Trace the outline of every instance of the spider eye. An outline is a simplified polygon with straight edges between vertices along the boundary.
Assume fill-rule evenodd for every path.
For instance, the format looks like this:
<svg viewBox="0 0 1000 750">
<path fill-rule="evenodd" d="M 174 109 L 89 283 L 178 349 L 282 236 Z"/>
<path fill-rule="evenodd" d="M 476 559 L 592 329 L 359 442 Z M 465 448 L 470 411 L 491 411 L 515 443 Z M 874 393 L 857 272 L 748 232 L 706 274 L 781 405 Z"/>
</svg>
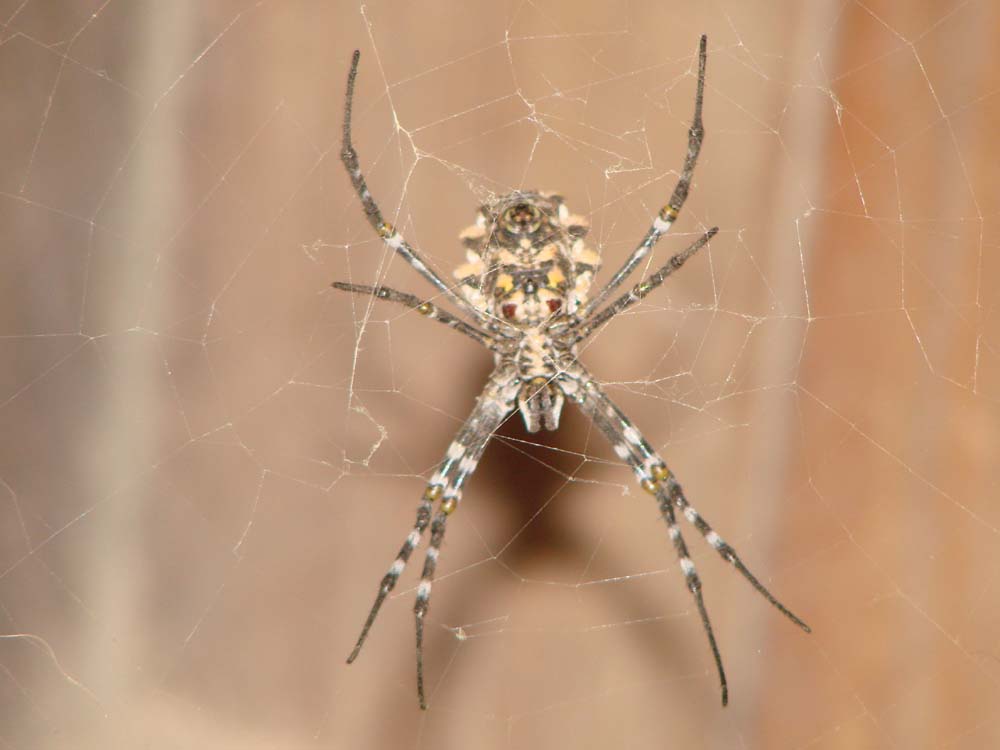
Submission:
<svg viewBox="0 0 1000 750">
<path fill-rule="evenodd" d="M 508 319 L 513 319 L 516 313 L 517 305 L 512 303 L 503 304 L 501 308 L 503 316 Z"/>
<path fill-rule="evenodd" d="M 554 298 L 547 301 L 547 305 L 551 313 L 555 313 L 561 308 L 562 304 L 562 299 L 558 298 Z"/>
</svg>

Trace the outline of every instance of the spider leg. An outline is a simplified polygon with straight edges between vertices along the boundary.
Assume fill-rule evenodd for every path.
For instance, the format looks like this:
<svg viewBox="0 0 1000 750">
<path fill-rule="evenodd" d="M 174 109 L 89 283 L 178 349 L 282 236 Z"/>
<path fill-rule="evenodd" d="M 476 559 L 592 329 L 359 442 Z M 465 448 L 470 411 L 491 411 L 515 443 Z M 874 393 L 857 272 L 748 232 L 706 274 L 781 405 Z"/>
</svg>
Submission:
<svg viewBox="0 0 1000 750">
<path fill-rule="evenodd" d="M 728 705 L 728 687 L 721 657 L 701 591 L 702 585 L 695 566 L 689 555 L 685 541 L 676 523 L 675 513 L 668 497 L 658 496 L 659 506 L 661 514 L 668 526 L 668 533 L 674 545 L 683 574 L 684 573 L 687 585 L 693 596 L 697 606 L 704 630 L 707 636 L 720 681 L 721 701 L 723 706 Z"/>
<path fill-rule="evenodd" d="M 431 538 L 414 607 L 417 641 L 416 647 L 418 694 L 421 708 L 426 708 L 423 686 L 423 621 L 428 609 L 432 582 L 448 516 L 456 509 L 461 498 L 462 485 L 471 476 L 490 438 L 515 407 L 518 384 L 516 373 L 506 370 L 496 370 L 491 376 L 470 415 L 448 448 L 444 459 L 430 480 L 419 505 L 415 524 L 381 583 L 376 597 L 355 646 L 347 660 L 349 664 L 356 659 L 385 600 L 393 589 L 428 525 L 431 525 Z M 432 507 L 439 501 L 437 512 Z"/>
<path fill-rule="evenodd" d="M 688 147 L 681 175 L 667 204 L 662 207 L 643 240 L 635 249 L 623 265 L 596 296 L 581 310 L 581 317 L 585 317 L 598 307 L 614 289 L 618 287 L 667 231 L 676 219 L 686 200 L 704 136 L 704 129 L 702 119 L 702 111 L 707 53 L 707 36 L 703 35 L 700 40 L 698 73 L 694 116 L 689 130 Z"/>
<path fill-rule="evenodd" d="M 740 559 L 734 548 L 723 540 L 711 526 L 686 499 L 680 486 L 671 473 L 666 479 L 666 493 L 670 499 L 682 512 L 685 517 L 701 534 L 712 547 L 716 549 L 722 558 L 731 563 L 754 588 L 778 610 L 807 633 L 812 629 L 802 620 L 789 610 L 766 589 Z"/>
<path fill-rule="evenodd" d="M 346 662 L 350 664 L 355 661 L 382 606 L 389 593 L 393 590 L 413 551 L 418 544 L 431 518 L 433 503 L 441 497 L 442 490 L 440 485 L 429 484 L 425 490 L 418 508 L 416 521 L 390 568 L 383 577 L 375 600 L 370 610 L 358 639 Z"/>
<path fill-rule="evenodd" d="M 448 517 L 453 513 L 461 499 L 463 485 L 475 470 L 489 440 L 516 405 L 515 397 L 518 390 L 514 376 L 504 376 L 502 387 L 498 388 L 492 379 L 462 431 L 449 450 L 449 456 L 456 445 L 464 448 L 459 459 L 456 448 L 457 469 L 452 480 L 444 491 L 444 498 L 431 525 L 431 534 L 414 608 L 416 640 L 417 681 L 419 705 L 422 709 L 426 709 L 423 673 L 423 646 L 424 620 L 429 607 L 433 579 Z"/>
<path fill-rule="evenodd" d="M 580 383 L 581 407 L 611 443 L 616 454 L 630 464 L 642 488 L 657 498 L 661 514 L 668 527 L 668 532 L 675 547 L 689 589 L 694 597 L 715 662 L 720 682 L 723 706 L 728 702 L 728 689 L 721 658 L 701 591 L 701 582 L 676 522 L 675 509 L 680 509 L 685 517 L 723 558 L 732 563 L 745 579 L 769 602 L 790 620 L 807 632 L 811 629 L 771 594 L 749 570 L 740 559 L 733 548 L 723 540 L 688 502 L 681 487 L 663 461 L 625 415 L 581 368 Z"/>
<path fill-rule="evenodd" d="M 352 142 L 351 129 L 354 90 L 360 56 L 360 50 L 354 50 L 351 66 L 347 81 L 341 157 L 370 224 L 386 245 L 395 250 L 419 273 L 456 305 L 482 323 L 487 321 L 486 316 L 452 290 L 432 268 L 427 265 L 412 246 L 401 236 L 391 224 L 385 222 L 381 211 L 368 188 L 360 167 L 358 156 Z"/>
<path fill-rule="evenodd" d="M 497 342 L 492 335 L 473 326 L 428 301 L 424 301 L 414 295 L 396 290 L 383 286 L 371 286 L 342 282 L 334 282 L 330 285 L 339 290 L 360 294 L 373 296 L 377 298 L 398 303 L 415 310 L 427 318 L 438 321 L 471 338 L 489 349 L 496 349 Z"/>
<path fill-rule="evenodd" d="M 655 272 L 634 286 L 632 290 L 622 295 L 600 312 L 592 314 L 578 323 L 576 342 L 584 339 L 615 316 L 635 304 L 661 285 L 667 277 L 680 268 L 684 263 L 707 243 L 719 230 L 714 226 L 688 247 L 671 257 L 667 263 Z"/>
</svg>

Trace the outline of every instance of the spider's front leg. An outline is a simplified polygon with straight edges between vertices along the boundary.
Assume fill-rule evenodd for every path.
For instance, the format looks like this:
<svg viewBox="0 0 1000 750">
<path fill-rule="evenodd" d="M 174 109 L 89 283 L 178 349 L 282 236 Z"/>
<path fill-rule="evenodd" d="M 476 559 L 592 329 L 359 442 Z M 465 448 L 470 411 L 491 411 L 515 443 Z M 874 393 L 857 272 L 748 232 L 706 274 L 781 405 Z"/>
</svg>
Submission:
<svg viewBox="0 0 1000 750">
<path fill-rule="evenodd" d="M 423 681 L 423 623 L 429 604 L 432 582 L 448 518 L 460 502 L 463 484 L 472 475 L 485 448 L 491 437 L 515 407 L 519 384 L 516 373 L 501 367 L 494 371 L 471 413 L 448 448 L 444 460 L 431 478 L 420 501 L 414 526 L 380 584 L 377 595 L 355 646 L 347 660 L 349 664 L 356 659 L 385 599 L 393 589 L 428 525 L 432 530 L 414 608 L 415 619 L 418 696 L 421 708 L 426 708 Z"/>
<path fill-rule="evenodd" d="M 768 591 L 743 563 L 732 546 L 725 542 L 687 500 L 680 485 L 661 457 L 657 454 L 625 415 L 607 396 L 596 382 L 584 373 L 579 379 L 578 400 L 582 409 L 610 442 L 615 453 L 631 466 L 642 488 L 655 497 L 673 543 L 688 587 L 694 597 L 719 675 L 723 706 L 728 703 L 728 688 L 721 658 L 701 591 L 702 585 L 676 520 L 675 510 L 679 510 L 723 559 L 731 563 L 756 590 L 778 610 L 806 632 L 811 632 L 809 626 L 789 610 Z"/>
</svg>

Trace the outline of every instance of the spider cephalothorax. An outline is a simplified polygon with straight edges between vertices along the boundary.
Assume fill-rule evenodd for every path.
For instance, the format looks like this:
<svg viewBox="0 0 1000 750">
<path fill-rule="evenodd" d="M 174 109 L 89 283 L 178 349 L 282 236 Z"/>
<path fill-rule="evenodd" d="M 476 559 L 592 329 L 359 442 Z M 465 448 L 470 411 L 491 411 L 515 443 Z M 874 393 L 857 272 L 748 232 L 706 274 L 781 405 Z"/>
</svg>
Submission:
<svg viewBox="0 0 1000 750">
<path fill-rule="evenodd" d="M 447 284 L 383 217 L 364 180 L 351 139 L 351 112 L 359 55 L 355 50 L 347 85 L 342 158 L 369 221 L 380 237 L 472 321 L 470 322 L 413 295 L 387 288 L 335 282 L 333 287 L 401 303 L 472 338 L 494 353 L 495 367 L 468 419 L 446 451 L 445 457 L 426 485 L 412 530 L 385 576 L 348 663 L 355 660 L 385 599 L 395 585 L 429 525 L 431 534 L 414 608 L 417 644 L 417 688 L 421 707 L 426 708 L 423 683 L 423 630 L 434 574 L 448 519 L 458 506 L 463 490 L 492 435 L 515 410 L 520 411 L 528 432 L 557 429 L 565 400 L 574 401 L 609 441 L 616 455 L 630 466 L 642 489 L 655 497 L 690 592 L 694 597 L 719 675 L 723 706 L 727 701 L 727 685 L 721 659 L 701 592 L 701 583 L 676 519 L 679 513 L 778 610 L 808 632 L 808 626 L 776 600 L 689 502 L 664 461 L 578 360 L 577 345 L 619 313 L 642 300 L 710 240 L 718 229 L 712 228 L 629 291 L 601 307 L 669 229 L 686 200 L 704 134 L 701 118 L 706 60 L 706 37 L 700 43 L 695 111 L 682 172 L 670 198 L 627 260 L 596 295 L 590 296 L 591 283 L 599 265 L 598 255 L 584 244 L 587 220 L 569 213 L 559 195 L 535 192 L 514 192 L 482 207 L 477 222 L 462 233 L 468 262 L 456 270 L 457 291 Z"/>
</svg>

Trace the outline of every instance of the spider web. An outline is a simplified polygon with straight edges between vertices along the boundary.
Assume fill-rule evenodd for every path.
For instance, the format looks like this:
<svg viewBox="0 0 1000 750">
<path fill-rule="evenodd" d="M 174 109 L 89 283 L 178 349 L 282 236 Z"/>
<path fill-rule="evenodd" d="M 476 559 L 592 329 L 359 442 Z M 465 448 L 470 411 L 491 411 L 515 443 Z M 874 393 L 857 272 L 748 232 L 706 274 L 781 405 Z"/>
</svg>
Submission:
<svg viewBox="0 0 1000 750">
<path fill-rule="evenodd" d="M 715 2 L 702 9 L 656 3 L 123 2 L 3 3 L 0 205 L 4 237 L 0 283 L 0 509 L 0 748 L 163 747 L 987 747 L 999 743 L 1000 516 L 995 465 L 1000 444 L 997 291 L 997 9 L 987 1 L 925 4 Z M 432 298 L 431 289 L 371 233 L 338 158 L 344 83 L 352 49 L 363 51 L 355 105 L 356 144 L 372 190 L 388 217 L 445 277 L 464 259 L 456 237 L 482 201 L 518 189 L 556 190 L 590 222 L 606 280 L 643 234 L 678 178 L 693 104 L 697 39 L 709 34 L 705 144 L 686 209 L 643 273 L 716 224 L 720 234 L 661 289 L 596 335 L 580 357 L 676 472 L 691 500 L 779 598 L 814 627 L 805 636 L 776 613 L 691 530 L 686 531 L 730 680 L 731 706 L 722 710 L 710 654 L 657 509 L 587 421 L 569 405 L 559 432 L 529 437 L 515 416 L 490 445 L 447 532 L 429 615 L 426 653 L 429 711 L 416 707 L 411 606 L 421 561 L 419 550 L 353 667 L 344 664 L 384 570 L 412 524 L 417 497 L 489 374 L 491 357 L 472 342 L 407 310 L 329 290 L 331 280 L 386 284 Z"/>
</svg>

